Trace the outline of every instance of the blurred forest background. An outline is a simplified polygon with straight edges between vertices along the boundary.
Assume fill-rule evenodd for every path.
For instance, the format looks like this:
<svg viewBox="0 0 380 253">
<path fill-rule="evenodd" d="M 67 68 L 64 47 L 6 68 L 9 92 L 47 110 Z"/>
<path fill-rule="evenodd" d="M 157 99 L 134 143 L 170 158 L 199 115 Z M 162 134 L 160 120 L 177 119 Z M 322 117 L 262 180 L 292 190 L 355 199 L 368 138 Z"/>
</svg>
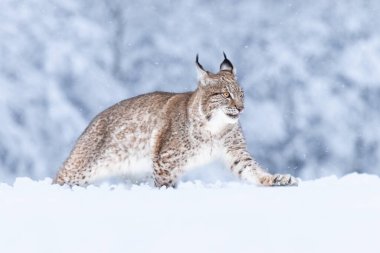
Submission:
<svg viewBox="0 0 380 253">
<path fill-rule="evenodd" d="M 17 176 L 28 176 L 35 179 L 53 176 L 70 151 L 76 139 L 95 115 L 109 106 L 123 99 L 143 93 L 158 90 L 178 92 L 195 90 L 196 76 L 194 62 L 196 53 L 200 53 L 200 62 L 210 71 L 217 71 L 224 50 L 237 69 L 239 80 L 246 92 L 246 109 L 241 121 L 248 143 L 249 150 L 260 163 L 274 172 L 291 173 L 306 179 L 333 174 L 340 176 L 353 171 L 380 174 L 380 0 L 354 1 L 307 0 L 287 1 L 264 0 L 208 1 L 194 0 L 182 1 L 61 0 L 0 0 L 0 181 L 11 181 Z"/>
</svg>

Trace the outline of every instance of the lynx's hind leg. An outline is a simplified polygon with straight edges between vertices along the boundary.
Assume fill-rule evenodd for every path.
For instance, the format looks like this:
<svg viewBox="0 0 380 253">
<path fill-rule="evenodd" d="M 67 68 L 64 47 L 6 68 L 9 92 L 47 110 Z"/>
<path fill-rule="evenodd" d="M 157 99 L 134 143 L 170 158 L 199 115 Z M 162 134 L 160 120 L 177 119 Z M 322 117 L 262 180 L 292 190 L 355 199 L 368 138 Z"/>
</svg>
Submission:
<svg viewBox="0 0 380 253">
<path fill-rule="evenodd" d="M 53 183 L 61 185 L 67 184 L 71 186 L 76 185 L 82 186 L 86 185 L 92 181 L 93 173 L 95 169 L 95 165 L 97 160 L 101 154 L 100 152 L 104 146 L 106 141 L 106 134 L 107 120 L 100 117 L 93 120 L 93 121 L 79 138 L 69 156 L 62 166 L 59 170 L 56 177 L 53 181 Z"/>
<path fill-rule="evenodd" d="M 64 168 L 60 169 L 56 177 L 53 181 L 53 184 L 66 185 L 73 186 L 75 185 L 80 186 L 84 186 L 88 184 L 90 180 L 89 176 L 89 173 L 85 173 L 82 171 L 71 171 Z"/>
<path fill-rule="evenodd" d="M 59 170 L 53 182 L 57 184 L 62 185 L 66 184 L 71 186 L 76 185 L 80 186 L 84 186 L 95 181 L 95 173 L 97 169 L 96 162 L 98 154 L 89 152 L 92 150 L 85 150 L 84 152 L 79 144 L 71 153 L 68 159 L 67 159 Z"/>
</svg>

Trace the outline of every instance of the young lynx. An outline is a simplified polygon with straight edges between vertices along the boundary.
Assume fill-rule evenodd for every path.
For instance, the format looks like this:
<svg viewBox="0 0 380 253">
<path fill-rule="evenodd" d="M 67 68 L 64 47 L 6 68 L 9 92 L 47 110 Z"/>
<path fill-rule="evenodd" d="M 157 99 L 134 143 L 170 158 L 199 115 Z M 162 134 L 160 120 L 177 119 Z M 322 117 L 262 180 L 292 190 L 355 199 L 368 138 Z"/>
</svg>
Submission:
<svg viewBox="0 0 380 253">
<path fill-rule="evenodd" d="M 290 175 L 270 174 L 261 168 L 247 151 L 244 137 L 238 121 L 240 114 L 244 110 L 243 91 L 237 82 L 233 66 L 224 53 L 224 59 L 220 66 L 220 73 L 214 74 L 205 70 L 196 58 L 196 66 L 198 74 L 198 87 L 194 92 L 179 93 L 155 92 L 134 97 L 120 102 L 107 109 L 96 116 L 79 138 L 69 156 L 60 169 L 54 182 L 59 184 L 78 185 L 86 185 L 100 179 L 116 175 L 122 175 L 127 177 L 140 176 L 153 176 L 154 182 L 157 187 L 166 186 L 174 186 L 181 175 L 190 168 L 208 161 L 218 156 L 223 158 L 232 172 L 242 179 L 256 184 L 270 186 L 297 185 L 297 180 Z"/>
</svg>

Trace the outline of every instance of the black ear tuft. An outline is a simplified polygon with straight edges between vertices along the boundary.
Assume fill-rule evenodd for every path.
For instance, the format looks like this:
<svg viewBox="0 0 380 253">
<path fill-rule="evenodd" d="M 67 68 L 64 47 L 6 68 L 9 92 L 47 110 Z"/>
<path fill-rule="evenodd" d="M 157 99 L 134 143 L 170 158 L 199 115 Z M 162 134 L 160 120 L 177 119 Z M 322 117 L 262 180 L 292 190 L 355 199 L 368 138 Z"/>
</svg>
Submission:
<svg viewBox="0 0 380 253">
<path fill-rule="evenodd" d="M 206 79 L 208 75 L 208 73 L 199 62 L 199 57 L 197 53 L 196 58 L 196 62 L 195 60 L 197 73 L 198 80 L 200 85 L 206 85 Z"/>
<path fill-rule="evenodd" d="M 196 63 L 199 68 L 204 71 L 205 71 L 203 67 L 199 62 L 199 56 L 200 55 L 196 54 Z"/>
<path fill-rule="evenodd" d="M 234 68 L 233 70 L 233 66 L 229 59 L 227 57 L 225 53 L 226 52 L 223 52 L 224 58 L 224 59 L 220 66 L 220 70 L 227 70 L 233 72 Z"/>
</svg>

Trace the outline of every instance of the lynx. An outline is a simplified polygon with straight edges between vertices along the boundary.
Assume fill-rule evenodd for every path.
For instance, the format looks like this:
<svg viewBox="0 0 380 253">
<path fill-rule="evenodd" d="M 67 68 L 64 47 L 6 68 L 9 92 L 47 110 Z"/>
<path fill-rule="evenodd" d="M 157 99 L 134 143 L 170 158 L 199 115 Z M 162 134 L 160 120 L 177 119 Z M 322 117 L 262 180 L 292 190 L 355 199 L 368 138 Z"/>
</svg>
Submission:
<svg viewBox="0 0 380 253">
<path fill-rule="evenodd" d="M 124 100 L 105 110 L 95 117 L 79 138 L 69 156 L 59 170 L 53 183 L 84 186 L 99 180 L 113 176 L 124 176 L 128 178 L 139 177 L 151 177 L 157 187 L 174 187 L 182 174 L 191 168 L 209 161 L 214 158 L 223 158 L 233 173 L 243 180 L 260 185 L 271 186 L 297 185 L 297 179 L 290 175 L 273 175 L 262 169 L 247 151 L 245 140 L 239 122 L 239 117 L 244 108 L 244 93 L 237 81 L 236 72 L 230 60 L 224 53 L 224 59 L 217 74 L 206 71 L 200 63 L 197 54 L 195 63 L 198 75 L 198 87 L 194 92 L 180 93 L 155 92 L 138 96 Z"/>
</svg>

